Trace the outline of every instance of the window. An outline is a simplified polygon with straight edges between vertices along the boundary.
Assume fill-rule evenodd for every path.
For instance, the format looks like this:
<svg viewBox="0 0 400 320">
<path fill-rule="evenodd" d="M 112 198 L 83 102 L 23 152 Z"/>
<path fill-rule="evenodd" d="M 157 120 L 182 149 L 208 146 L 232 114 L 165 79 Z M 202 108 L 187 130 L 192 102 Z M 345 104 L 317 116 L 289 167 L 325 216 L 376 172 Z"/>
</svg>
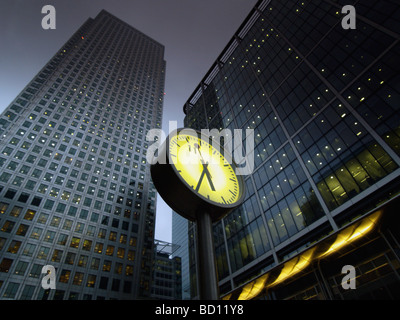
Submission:
<svg viewBox="0 0 400 320">
<path fill-rule="evenodd" d="M 128 254 L 127 256 L 128 260 L 133 261 L 135 256 L 135 252 L 132 250 L 128 250 Z"/>
<path fill-rule="evenodd" d="M 25 188 L 30 190 L 34 190 L 35 186 L 36 186 L 36 182 L 31 180 L 28 180 L 25 186 Z M 32 203 L 34 206 L 35 204 L 33 204 L 33 201 L 32 202 Z M 40 205 L 40 202 L 39 203 Z"/>
<path fill-rule="evenodd" d="M 24 224 L 21 223 L 18 228 L 16 233 L 14 233 L 18 236 L 22 236 L 23 237 L 25 236 L 27 231 L 28 231 L 29 227 L 28 225 Z"/>
<path fill-rule="evenodd" d="M 66 234 L 60 234 L 58 238 L 57 244 L 61 245 L 65 245 L 67 241 L 68 237 Z"/>
<path fill-rule="evenodd" d="M 19 261 L 16 266 L 15 271 L 14 269 L 14 274 L 22 276 L 24 275 L 28 266 L 28 262 L 20 261 Z"/>
<path fill-rule="evenodd" d="M 20 299 L 23 300 L 30 300 L 32 298 L 34 291 L 36 288 L 35 286 L 29 285 L 25 285 L 25 286 L 21 294 Z"/>
<path fill-rule="evenodd" d="M 54 249 L 52 259 L 51 257 L 51 261 L 56 262 L 60 262 L 61 260 L 61 256 L 62 258 L 63 251 L 58 249 Z"/>
<path fill-rule="evenodd" d="M 98 270 L 100 262 L 100 259 L 98 258 L 92 258 L 91 264 L 90 268 L 96 270 Z"/>
<path fill-rule="evenodd" d="M 120 247 L 119 247 L 117 251 L 117 257 L 123 259 L 125 255 L 125 249 Z"/>
<path fill-rule="evenodd" d="M 18 283 L 16 283 L 10 282 L 7 287 L 3 295 L 4 298 L 12 299 L 16 297 L 15 296 L 20 284 Z"/>
<path fill-rule="evenodd" d="M 86 286 L 89 287 L 94 287 L 94 286 L 96 282 L 96 275 L 93 275 L 89 274 L 87 280 Z"/>
<path fill-rule="evenodd" d="M 113 279 L 112 284 L 112 291 L 119 291 L 120 283 L 120 279 Z"/>
<path fill-rule="evenodd" d="M 101 277 L 99 287 L 101 289 L 107 289 L 108 282 L 108 278 L 106 277 Z"/>
<path fill-rule="evenodd" d="M 133 274 L 133 265 L 127 265 L 125 270 L 125 274 L 128 276 L 134 275 Z"/>
<path fill-rule="evenodd" d="M 4 214 L 6 211 L 9 205 L 7 203 L 1 202 L 0 203 L 0 214 Z"/>
<path fill-rule="evenodd" d="M 71 265 L 73 265 L 76 257 L 76 254 L 71 252 L 68 252 L 66 257 L 65 259 L 65 263 Z"/>
<path fill-rule="evenodd" d="M 81 239 L 77 237 L 73 237 L 71 241 L 70 247 L 74 248 L 78 248 L 79 246 L 80 240 Z"/>
<path fill-rule="evenodd" d="M 111 268 L 112 262 L 108 260 L 105 260 L 103 264 L 103 268 L 102 270 L 106 272 L 110 272 Z"/>
<path fill-rule="evenodd" d="M 16 194 L 16 191 L 11 189 L 10 189 L 5 193 L 4 197 L 9 199 L 13 199 Z"/>
<path fill-rule="evenodd" d="M 28 245 L 27 243 L 22 254 L 30 257 L 32 256 L 35 249 L 36 249 L 36 245 L 28 243 Z"/>
<path fill-rule="evenodd" d="M 103 243 L 101 243 L 97 242 L 94 249 L 94 252 L 97 253 L 101 254 L 103 250 Z"/>
<path fill-rule="evenodd" d="M 35 278 L 39 278 L 40 274 L 41 276 L 41 272 L 43 265 L 35 264 L 34 264 L 31 269 L 30 274 L 29 272 L 29 277 Z"/>
<path fill-rule="evenodd" d="M 106 251 L 106 255 L 111 256 L 113 255 L 114 251 L 114 249 L 115 247 L 111 245 L 108 245 Z"/>
<path fill-rule="evenodd" d="M 44 205 L 44 209 L 51 210 L 52 210 L 53 207 L 55 202 L 52 200 L 48 200 L 50 199 L 46 200 L 45 204 Z"/>
<path fill-rule="evenodd" d="M 76 285 L 80 286 L 82 283 L 84 274 L 81 272 L 76 272 L 73 280 L 73 284 Z"/>
<path fill-rule="evenodd" d="M 87 265 L 88 260 L 88 256 L 84 255 L 80 255 L 78 262 L 78 266 L 82 267 L 86 267 Z"/>
<path fill-rule="evenodd" d="M 68 283 L 70 277 L 71 271 L 69 270 L 63 269 L 61 272 L 59 279 L 60 282 L 64 283 Z"/>
<path fill-rule="evenodd" d="M 60 213 L 64 213 L 64 212 L 66 208 L 66 204 L 60 203 L 59 202 L 56 208 L 56 212 Z"/>
<path fill-rule="evenodd" d="M 49 216 L 49 215 L 44 213 L 40 213 L 40 214 L 37 220 L 38 223 L 44 224 L 46 223 Z"/>
<path fill-rule="evenodd" d="M 52 220 L 51 218 L 50 226 L 58 227 L 59 226 L 61 221 L 61 217 L 56 216 L 53 216 Z"/>
<path fill-rule="evenodd" d="M 107 233 L 106 229 L 100 228 L 98 234 L 98 238 L 104 239 L 106 237 L 106 233 Z"/>
<path fill-rule="evenodd" d="M 37 239 L 37 241 L 40 237 L 43 231 L 43 229 L 36 227 L 34 227 L 31 233 L 30 238 Z"/>
<path fill-rule="evenodd" d="M 111 231 L 109 235 L 109 240 L 112 241 L 116 241 L 117 235 L 117 233 L 113 231 Z"/>
<path fill-rule="evenodd" d="M 9 270 L 13 262 L 13 261 L 12 259 L 4 258 L 3 258 L 2 262 L 0 264 L 0 272 L 8 273 Z"/>
<path fill-rule="evenodd" d="M 86 251 L 90 251 L 92 246 L 92 242 L 91 240 L 87 240 L 85 239 L 83 243 L 83 245 L 82 249 Z"/>
<path fill-rule="evenodd" d="M 8 252 L 14 254 L 18 253 L 19 249 L 21 245 L 21 241 L 19 241 L 13 240 L 10 245 L 7 251 Z"/>
<path fill-rule="evenodd" d="M 43 241 L 51 243 L 54 241 L 55 236 L 55 232 L 48 230 L 46 233 L 44 238 Z"/>
<path fill-rule="evenodd" d="M 29 220 L 29 221 L 33 220 L 34 217 L 36 213 L 37 212 L 30 209 L 28 209 L 24 217 L 25 220 Z"/>
<path fill-rule="evenodd" d="M 63 227 L 64 230 L 71 230 L 72 225 L 73 221 L 68 219 L 67 218 L 64 222 Z"/>
<path fill-rule="evenodd" d="M 23 208 L 22 207 L 14 206 L 10 213 L 10 216 L 17 217 L 19 216 Z"/>
<path fill-rule="evenodd" d="M 31 203 L 31 204 L 35 206 L 39 206 L 41 202 L 42 198 L 38 197 L 34 197 Z M 28 181 L 27 186 L 29 182 L 30 181 Z M 33 188 L 32 189 L 33 191 Z"/>
<path fill-rule="evenodd" d="M 7 220 L 3 225 L 3 226 L 0 230 L 0 231 L 4 232 L 9 233 L 11 232 L 15 224 L 15 222 Z"/>
<path fill-rule="evenodd" d="M 38 260 L 39 259 L 43 259 L 43 260 L 47 259 L 47 258 L 50 248 L 42 246 L 41 246 L 37 255 Z"/>
</svg>

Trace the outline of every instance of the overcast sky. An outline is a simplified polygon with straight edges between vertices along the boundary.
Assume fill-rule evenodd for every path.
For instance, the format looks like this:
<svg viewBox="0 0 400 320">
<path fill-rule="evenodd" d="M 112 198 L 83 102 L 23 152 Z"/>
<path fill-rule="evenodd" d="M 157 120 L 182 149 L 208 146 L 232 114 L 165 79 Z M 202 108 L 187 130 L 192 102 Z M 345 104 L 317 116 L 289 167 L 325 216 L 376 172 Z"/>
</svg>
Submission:
<svg viewBox="0 0 400 320">
<path fill-rule="evenodd" d="M 103 8 L 165 46 L 165 59 L 167 63 L 163 123 L 163 130 L 168 134 L 168 121 L 173 120 L 178 121 L 178 127 L 183 125 L 183 115 L 182 107 L 255 4 L 258 0 L 56 0 L 0 0 L 0 112 L 2 112 L 16 96 L 72 35 L 89 17 L 94 18 Z M 157 209 L 156 238 L 165 241 L 171 241 L 171 209 L 158 197 Z M 42 6 L 52 4 L 56 10 L 56 30 L 43 30 L 41 26 L 42 19 L 45 15 L 41 13 Z"/>
</svg>

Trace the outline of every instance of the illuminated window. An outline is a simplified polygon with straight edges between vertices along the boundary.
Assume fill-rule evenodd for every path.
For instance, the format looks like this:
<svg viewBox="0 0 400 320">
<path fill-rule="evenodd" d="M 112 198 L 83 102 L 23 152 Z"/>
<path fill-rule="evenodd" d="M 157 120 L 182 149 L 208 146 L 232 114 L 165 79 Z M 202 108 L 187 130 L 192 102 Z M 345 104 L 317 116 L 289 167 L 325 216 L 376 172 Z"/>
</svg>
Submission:
<svg viewBox="0 0 400 320">
<path fill-rule="evenodd" d="M 60 262 L 61 260 L 61 256 L 62 258 L 63 251 L 58 249 L 54 249 L 53 254 L 51 260 L 51 261 L 56 262 Z"/>
<path fill-rule="evenodd" d="M 134 261 L 135 256 L 135 252 L 132 250 L 128 250 L 128 254 L 127 256 L 128 260 L 133 261 Z"/>
<path fill-rule="evenodd" d="M 6 222 L 5 220 L 5 222 L 0 230 L 0 231 L 4 232 L 9 233 L 11 232 L 15 224 L 15 222 L 7 220 Z"/>
<path fill-rule="evenodd" d="M 127 265 L 125 269 L 125 275 L 129 276 L 133 275 L 133 265 Z"/>
<path fill-rule="evenodd" d="M 111 256 L 113 255 L 114 251 L 114 249 L 115 247 L 111 245 L 108 245 L 106 251 L 106 255 Z"/>
<path fill-rule="evenodd" d="M 103 268 L 102 270 L 106 272 L 110 272 L 111 268 L 112 262 L 108 260 L 105 260 L 103 264 Z"/>
<path fill-rule="evenodd" d="M 29 227 L 28 225 L 20 224 L 16 232 L 16 235 L 25 236 L 27 231 Z"/>
<path fill-rule="evenodd" d="M 70 247 L 74 248 L 78 248 L 80 243 L 80 241 L 81 239 L 77 237 L 73 237 L 71 241 Z"/>
<path fill-rule="evenodd" d="M 32 220 L 34 217 L 36 213 L 37 212 L 29 209 L 28 209 L 24 217 L 24 219 L 28 220 Z"/>
<path fill-rule="evenodd" d="M 119 247 L 117 251 L 117 257 L 123 259 L 125 255 L 125 250 L 126 249 L 122 248 Z"/>
<path fill-rule="evenodd" d="M 43 260 L 47 259 L 47 258 L 50 248 L 42 246 L 41 246 L 38 252 L 37 257 L 39 259 L 43 259 Z"/>
<path fill-rule="evenodd" d="M 0 214 L 4 214 L 6 211 L 8 207 L 8 204 L 3 202 L 0 202 Z"/>
<path fill-rule="evenodd" d="M 94 249 L 94 252 L 97 253 L 101 254 L 103 251 L 103 243 L 101 243 L 97 242 Z"/>
<path fill-rule="evenodd" d="M 19 249 L 21 245 L 21 241 L 19 241 L 13 240 L 10 245 L 7 251 L 8 252 L 14 254 L 18 253 Z"/>
<path fill-rule="evenodd" d="M 59 279 L 60 282 L 64 283 L 68 283 L 70 277 L 71 271 L 69 270 L 63 269 L 61 272 Z"/>
<path fill-rule="evenodd" d="M 31 233 L 30 238 L 37 239 L 37 241 L 40 237 L 43 231 L 43 229 L 35 227 L 34 227 Z"/>
<path fill-rule="evenodd" d="M 48 230 L 45 235 L 43 241 L 52 243 L 54 240 L 55 236 L 55 232 L 53 231 Z"/>
<path fill-rule="evenodd" d="M 93 275 L 89 274 L 87 280 L 86 286 L 89 287 L 94 287 L 96 282 L 96 275 Z"/>
</svg>

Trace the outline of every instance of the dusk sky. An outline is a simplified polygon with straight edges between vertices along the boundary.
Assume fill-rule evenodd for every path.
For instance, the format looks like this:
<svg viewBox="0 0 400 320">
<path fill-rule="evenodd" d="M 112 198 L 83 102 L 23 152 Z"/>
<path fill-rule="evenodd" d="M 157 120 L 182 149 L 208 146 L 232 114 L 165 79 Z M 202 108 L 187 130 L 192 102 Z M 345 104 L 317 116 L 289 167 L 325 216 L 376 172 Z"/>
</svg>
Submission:
<svg viewBox="0 0 400 320">
<path fill-rule="evenodd" d="M 182 107 L 257 1 L 253 0 L 78 0 L 0 0 L 0 112 L 2 112 L 38 72 L 84 22 L 89 18 L 94 18 L 103 8 L 165 46 L 165 59 L 167 63 L 163 123 L 163 130 L 168 133 L 168 121 L 178 121 L 178 126 L 183 126 L 183 115 Z M 171 241 L 171 209 L 158 196 L 157 210 L 156 239 Z M 45 5 L 53 5 L 56 10 L 56 30 L 44 30 L 41 26 L 42 17 L 46 16 L 40 12 Z"/>
</svg>

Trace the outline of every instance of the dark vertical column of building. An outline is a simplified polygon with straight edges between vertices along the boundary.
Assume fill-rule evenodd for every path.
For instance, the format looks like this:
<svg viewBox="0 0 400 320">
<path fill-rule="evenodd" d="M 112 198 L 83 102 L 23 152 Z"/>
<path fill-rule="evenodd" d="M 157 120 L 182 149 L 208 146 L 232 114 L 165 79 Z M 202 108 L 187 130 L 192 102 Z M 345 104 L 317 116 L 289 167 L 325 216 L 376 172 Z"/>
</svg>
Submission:
<svg viewBox="0 0 400 320">
<path fill-rule="evenodd" d="M 20 299 L 129 299 L 149 295 L 150 271 L 154 233 L 155 207 L 155 190 L 151 183 L 146 158 L 147 143 L 145 138 L 148 130 L 161 127 L 165 74 L 164 47 L 158 43 L 107 12 L 103 11 L 94 19 L 89 19 L 55 55 L 0 116 L 0 213 L 0 298 Z M 44 291 L 41 287 L 41 268 L 46 264 L 55 265 L 57 289 Z"/>
</svg>

